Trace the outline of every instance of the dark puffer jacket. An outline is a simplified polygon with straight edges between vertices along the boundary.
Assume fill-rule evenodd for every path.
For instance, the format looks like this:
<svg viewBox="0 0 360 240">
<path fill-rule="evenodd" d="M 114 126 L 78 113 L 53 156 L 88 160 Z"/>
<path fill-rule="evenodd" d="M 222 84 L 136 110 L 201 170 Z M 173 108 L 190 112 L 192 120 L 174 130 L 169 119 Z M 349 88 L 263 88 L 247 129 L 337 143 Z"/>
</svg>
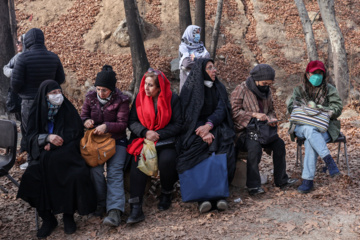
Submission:
<svg viewBox="0 0 360 240">
<path fill-rule="evenodd" d="M 126 137 L 126 129 L 128 120 L 129 110 L 129 97 L 123 94 L 120 90 L 116 88 L 111 97 L 108 103 L 102 106 L 97 98 L 97 91 L 91 91 L 86 94 L 86 98 L 82 107 L 81 114 L 81 118 L 84 123 L 88 119 L 94 120 L 94 125 L 95 127 L 105 123 L 107 127 L 107 132 L 111 133 L 114 139 L 121 139 Z"/>
<path fill-rule="evenodd" d="M 18 93 L 22 99 L 34 99 L 34 98 L 41 83 L 45 80 L 52 79 L 59 83 L 59 85 L 63 83 L 65 79 L 64 69 L 58 56 L 54 53 L 47 50 L 44 44 L 44 34 L 40 29 L 34 28 L 27 32 L 24 39 L 24 43 L 27 50 L 18 57 L 17 62 L 12 73 L 11 86 L 14 92 Z"/>
</svg>

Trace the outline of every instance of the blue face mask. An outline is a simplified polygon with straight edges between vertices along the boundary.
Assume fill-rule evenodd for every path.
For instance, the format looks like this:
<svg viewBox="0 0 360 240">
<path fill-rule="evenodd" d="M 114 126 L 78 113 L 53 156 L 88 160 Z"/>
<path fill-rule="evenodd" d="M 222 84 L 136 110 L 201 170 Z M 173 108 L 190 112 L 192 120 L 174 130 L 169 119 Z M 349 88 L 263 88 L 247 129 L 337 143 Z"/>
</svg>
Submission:
<svg viewBox="0 0 360 240">
<path fill-rule="evenodd" d="M 321 74 L 314 74 L 310 77 L 309 81 L 312 85 L 316 87 L 321 85 L 323 79 L 323 75 Z"/>
<path fill-rule="evenodd" d="M 200 41 L 200 34 L 195 34 L 194 38 L 194 42 L 197 43 Z"/>
</svg>

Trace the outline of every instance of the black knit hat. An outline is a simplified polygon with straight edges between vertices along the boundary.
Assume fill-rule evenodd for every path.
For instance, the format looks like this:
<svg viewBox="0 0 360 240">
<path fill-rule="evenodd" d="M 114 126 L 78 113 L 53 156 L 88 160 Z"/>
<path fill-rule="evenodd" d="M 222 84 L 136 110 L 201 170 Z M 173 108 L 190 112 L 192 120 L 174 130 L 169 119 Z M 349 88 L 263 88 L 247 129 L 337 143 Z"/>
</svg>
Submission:
<svg viewBox="0 0 360 240">
<path fill-rule="evenodd" d="M 102 71 L 97 74 L 96 80 L 94 85 L 97 86 L 105 87 L 113 91 L 115 90 L 117 80 L 116 79 L 116 73 L 115 73 L 110 65 L 104 65 L 102 69 Z"/>
<path fill-rule="evenodd" d="M 250 71 L 250 75 L 254 81 L 270 80 L 274 81 L 275 77 L 275 71 L 270 65 L 266 64 L 258 64 Z"/>
</svg>

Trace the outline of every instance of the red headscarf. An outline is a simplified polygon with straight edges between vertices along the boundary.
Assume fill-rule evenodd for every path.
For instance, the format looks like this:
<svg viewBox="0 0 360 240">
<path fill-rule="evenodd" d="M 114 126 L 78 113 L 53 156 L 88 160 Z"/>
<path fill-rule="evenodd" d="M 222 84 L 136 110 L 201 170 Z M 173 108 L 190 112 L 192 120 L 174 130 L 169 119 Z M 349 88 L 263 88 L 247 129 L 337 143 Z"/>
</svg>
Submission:
<svg viewBox="0 0 360 240">
<path fill-rule="evenodd" d="M 170 82 L 163 73 L 159 71 L 158 78 L 159 83 L 160 87 L 160 91 L 157 102 L 157 113 L 155 116 L 155 112 L 154 103 L 152 97 L 147 96 L 145 92 L 145 73 L 142 79 L 140 84 L 140 88 L 139 92 L 137 96 L 135 105 L 138 117 L 141 124 L 148 129 L 156 131 L 163 128 L 170 122 L 172 114 L 171 103 L 172 93 L 170 89 Z M 129 144 L 127 148 L 127 152 L 132 155 L 136 156 L 140 155 L 143 146 L 144 138 L 136 138 Z"/>
</svg>

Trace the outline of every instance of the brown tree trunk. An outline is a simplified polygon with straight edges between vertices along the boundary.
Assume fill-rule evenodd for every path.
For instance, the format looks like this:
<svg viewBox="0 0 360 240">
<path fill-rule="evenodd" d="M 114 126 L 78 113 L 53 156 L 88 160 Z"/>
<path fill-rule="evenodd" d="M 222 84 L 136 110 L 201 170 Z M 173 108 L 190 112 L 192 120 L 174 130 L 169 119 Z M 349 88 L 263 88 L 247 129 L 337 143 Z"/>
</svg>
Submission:
<svg viewBox="0 0 360 240">
<path fill-rule="evenodd" d="M 9 7 L 10 21 L 11 31 L 13 39 L 14 47 L 16 50 L 17 33 L 17 29 L 16 16 L 15 11 L 14 0 L 9 0 Z"/>
<path fill-rule="evenodd" d="M 316 44 L 313 32 L 311 21 L 308 15 L 308 13 L 304 4 L 303 0 L 295 0 L 296 5 L 298 10 L 299 16 L 301 20 L 302 25 L 306 43 L 307 47 L 308 58 L 310 62 L 311 61 L 318 60 L 318 55 L 316 47 Z"/>
<path fill-rule="evenodd" d="M 205 46 L 205 0 L 196 0 L 195 3 L 195 25 L 201 27 L 201 39 L 200 39 L 204 44 Z"/>
<path fill-rule="evenodd" d="M 179 18 L 180 36 L 180 40 L 182 36 L 187 27 L 188 26 L 192 24 L 192 23 L 189 0 L 179 0 L 178 5 L 179 3 Z"/>
<path fill-rule="evenodd" d="M 338 91 L 343 103 L 347 102 L 349 94 L 349 72 L 345 47 L 344 39 L 337 21 L 335 15 L 334 0 L 318 0 L 319 7 L 324 24 L 329 36 L 333 56 L 334 76 L 334 81 L 336 85 Z"/>
<path fill-rule="evenodd" d="M 220 31 L 221 19 L 223 4 L 223 0 L 218 0 L 217 7 L 216 17 L 215 20 L 214 29 L 212 35 L 210 51 L 210 56 L 214 59 L 215 59 L 219 33 Z"/>
<path fill-rule="evenodd" d="M 0 66 L 1 68 L 8 63 L 11 58 L 15 55 L 15 51 L 12 37 L 11 33 L 10 20 L 9 13 L 8 0 L 0 0 Z M 9 79 L 1 72 L 0 77 L 0 116 L 6 112 L 6 99 L 7 93 L 10 83 Z"/>
<path fill-rule="evenodd" d="M 133 82 L 130 87 L 129 90 L 136 94 L 138 92 L 141 80 L 144 74 L 149 68 L 149 63 L 146 54 L 144 44 L 141 33 L 139 25 L 139 21 L 136 13 L 137 7 L 136 0 L 124 0 L 124 5 L 127 23 L 128 25 L 128 31 L 130 39 L 130 46 L 132 59 L 133 73 Z"/>
</svg>

